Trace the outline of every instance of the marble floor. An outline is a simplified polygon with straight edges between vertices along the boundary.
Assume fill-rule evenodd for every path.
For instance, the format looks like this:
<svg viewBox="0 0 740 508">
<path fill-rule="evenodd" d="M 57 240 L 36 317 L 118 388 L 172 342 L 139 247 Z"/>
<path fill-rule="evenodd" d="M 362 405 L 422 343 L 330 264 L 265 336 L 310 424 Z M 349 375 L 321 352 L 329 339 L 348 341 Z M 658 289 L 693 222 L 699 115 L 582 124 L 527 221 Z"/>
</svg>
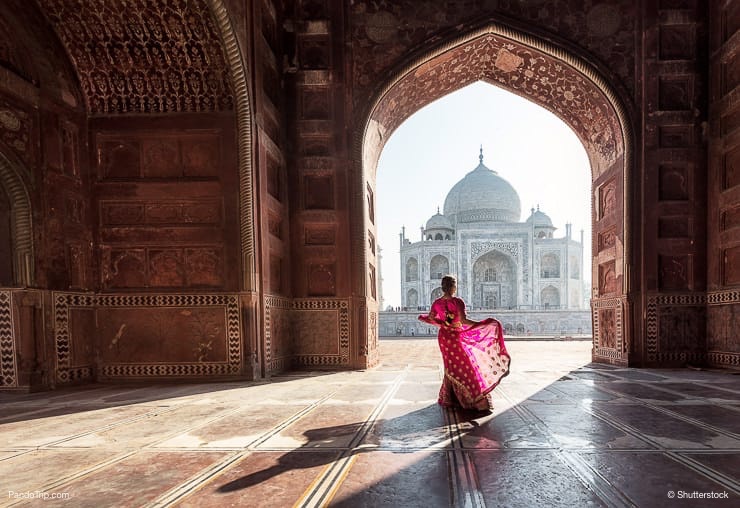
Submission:
<svg viewBox="0 0 740 508">
<path fill-rule="evenodd" d="M 662 370 L 625 369 L 589 363 L 589 342 L 509 342 L 513 370 L 494 393 L 495 410 L 488 415 L 444 410 L 435 404 L 441 375 L 439 354 L 434 340 L 381 340 L 382 365 L 366 372 L 296 373 L 261 383 L 158 384 L 118 386 L 98 385 L 34 394 L 0 394 L 0 506 L 133 507 L 137 506 L 356 507 L 545 507 L 620 506 L 663 507 L 740 506 L 740 375 L 730 372 L 680 369 Z"/>
</svg>

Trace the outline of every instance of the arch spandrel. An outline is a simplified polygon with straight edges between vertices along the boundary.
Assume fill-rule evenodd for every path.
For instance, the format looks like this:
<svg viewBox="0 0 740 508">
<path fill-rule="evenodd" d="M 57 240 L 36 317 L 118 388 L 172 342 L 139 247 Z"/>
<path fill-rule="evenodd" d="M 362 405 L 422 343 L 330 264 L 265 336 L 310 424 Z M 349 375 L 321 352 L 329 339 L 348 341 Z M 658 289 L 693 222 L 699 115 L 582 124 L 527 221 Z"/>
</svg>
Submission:
<svg viewBox="0 0 740 508">
<path fill-rule="evenodd" d="M 549 110 L 570 126 L 584 145 L 590 159 L 594 179 L 624 157 L 626 149 L 622 122 L 623 112 L 615 107 L 614 100 L 597 79 L 584 73 L 587 64 L 583 63 L 581 70 L 560 57 L 498 34 L 483 33 L 461 42 L 453 43 L 400 75 L 387 87 L 371 113 L 366 141 L 371 146 L 379 142 L 382 146 L 395 129 L 421 107 L 477 81 L 484 81 L 521 96 Z M 369 162 L 365 151 L 365 164 Z"/>
</svg>

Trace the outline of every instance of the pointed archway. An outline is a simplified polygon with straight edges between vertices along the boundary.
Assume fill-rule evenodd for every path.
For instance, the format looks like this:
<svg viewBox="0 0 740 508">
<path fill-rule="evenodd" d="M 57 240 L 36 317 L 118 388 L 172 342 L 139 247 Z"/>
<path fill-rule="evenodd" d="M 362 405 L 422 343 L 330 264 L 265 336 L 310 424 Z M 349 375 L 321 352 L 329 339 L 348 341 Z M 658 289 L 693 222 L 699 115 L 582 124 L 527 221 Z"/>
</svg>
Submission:
<svg viewBox="0 0 740 508">
<path fill-rule="evenodd" d="M 389 79 L 367 109 L 355 145 L 356 168 L 353 189 L 357 196 L 352 214 L 354 259 L 358 260 L 354 271 L 355 294 L 364 295 L 368 312 L 372 313 L 378 307 L 367 288 L 367 268 L 378 262 L 367 248 L 369 236 L 377 237 L 372 214 L 378 160 L 385 143 L 400 124 L 418 110 L 437 99 L 477 81 L 484 81 L 521 96 L 549 110 L 570 126 L 582 143 L 589 157 L 592 180 L 592 314 L 594 335 L 593 360 L 627 365 L 631 332 L 627 326 L 629 282 L 630 238 L 629 210 L 630 175 L 632 171 L 632 135 L 625 108 L 615 89 L 598 69 L 576 53 L 529 34 L 493 22 L 477 30 L 448 41 L 409 64 Z M 370 350 L 372 344 L 361 344 L 360 349 Z"/>
<path fill-rule="evenodd" d="M 8 238 L 0 238 L 0 241 L 9 242 L 11 255 L 7 280 L 2 280 L 0 284 L 17 287 L 27 287 L 32 285 L 34 278 L 32 217 L 31 212 L 31 202 L 27 187 L 20 174 L 18 163 L 12 162 L 13 158 L 6 155 L 8 151 L 0 149 L 0 193 L 4 194 L 4 201 L 7 206 L 7 228 Z"/>
</svg>

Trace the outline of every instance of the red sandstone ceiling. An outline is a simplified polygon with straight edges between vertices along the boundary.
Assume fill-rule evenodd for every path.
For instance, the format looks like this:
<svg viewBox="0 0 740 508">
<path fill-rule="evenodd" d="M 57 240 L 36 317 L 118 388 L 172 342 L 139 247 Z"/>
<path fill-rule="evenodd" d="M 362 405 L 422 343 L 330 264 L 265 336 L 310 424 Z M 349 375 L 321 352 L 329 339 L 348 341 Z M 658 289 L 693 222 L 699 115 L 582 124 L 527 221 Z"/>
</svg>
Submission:
<svg viewBox="0 0 740 508">
<path fill-rule="evenodd" d="M 36 0 L 58 35 L 75 67 L 90 113 L 101 115 L 127 113 L 193 112 L 232 110 L 234 104 L 225 56 L 212 15 L 204 0 Z"/>
</svg>

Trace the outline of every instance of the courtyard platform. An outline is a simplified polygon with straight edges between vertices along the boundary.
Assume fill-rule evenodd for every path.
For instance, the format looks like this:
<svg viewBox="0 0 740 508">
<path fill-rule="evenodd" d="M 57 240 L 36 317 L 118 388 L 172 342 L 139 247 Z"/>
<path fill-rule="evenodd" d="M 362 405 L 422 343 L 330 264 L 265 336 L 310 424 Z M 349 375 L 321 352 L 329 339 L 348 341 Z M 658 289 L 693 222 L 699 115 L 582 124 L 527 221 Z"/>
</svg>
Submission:
<svg viewBox="0 0 740 508">
<path fill-rule="evenodd" d="M 97 385 L 33 394 L 0 393 L 0 505 L 53 507 L 216 506 L 280 507 L 302 506 L 391 507 L 543 507 L 624 506 L 655 507 L 740 506 L 740 376 L 726 371 L 680 370 L 636 370 L 589 363 L 590 341 L 511 342 L 512 372 L 494 393 L 495 410 L 490 414 L 445 411 L 435 403 L 442 373 L 435 339 L 397 339 L 381 341 L 382 365 L 366 372 L 295 373 L 260 383 L 221 383 L 177 385 Z"/>
</svg>

